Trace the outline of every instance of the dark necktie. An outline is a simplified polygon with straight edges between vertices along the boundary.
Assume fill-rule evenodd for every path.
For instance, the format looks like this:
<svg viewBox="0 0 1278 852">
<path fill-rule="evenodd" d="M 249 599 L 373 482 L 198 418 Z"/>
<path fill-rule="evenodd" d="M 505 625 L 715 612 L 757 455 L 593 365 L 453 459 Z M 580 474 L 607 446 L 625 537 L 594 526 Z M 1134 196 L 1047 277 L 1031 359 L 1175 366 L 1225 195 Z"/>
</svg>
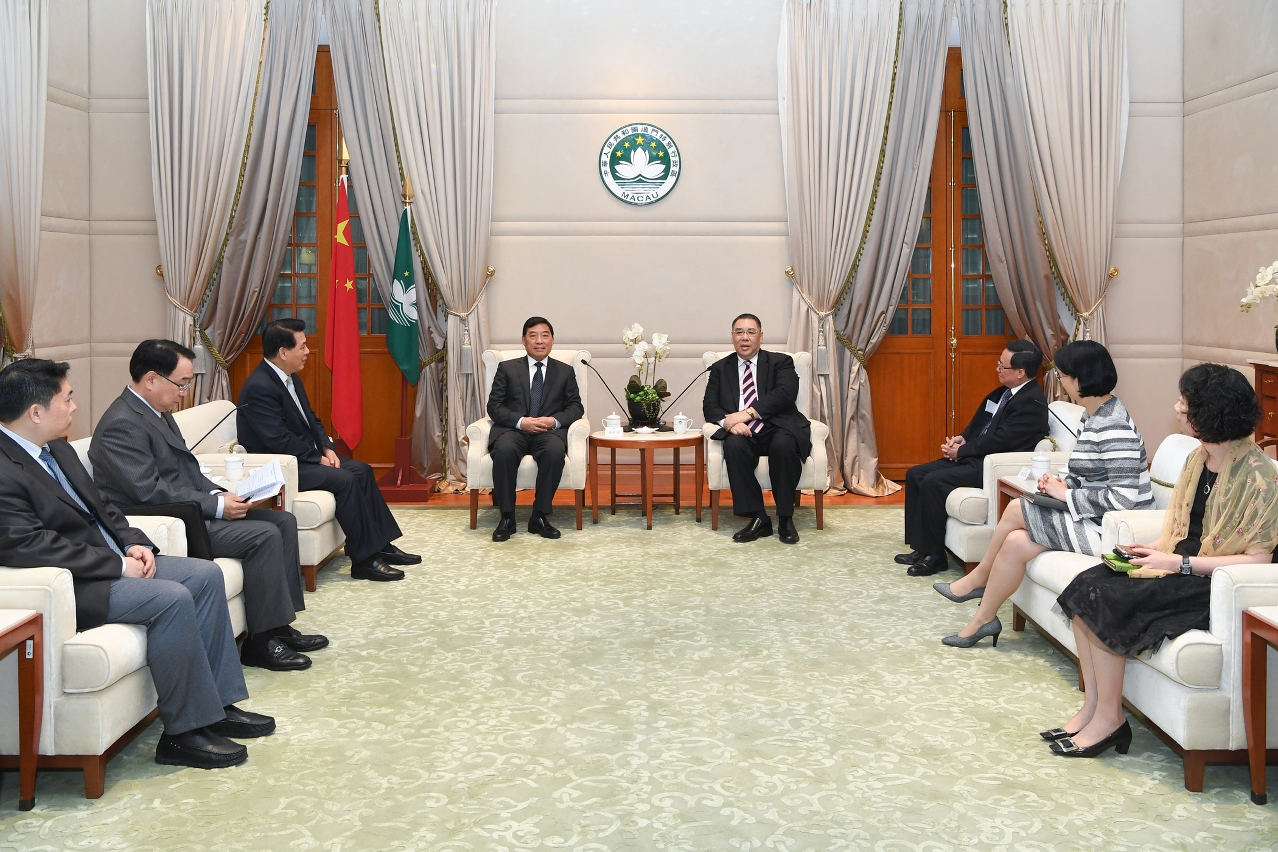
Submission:
<svg viewBox="0 0 1278 852">
<path fill-rule="evenodd" d="M 172 433 L 176 437 L 180 439 L 185 443 L 181 431 L 172 415 L 167 412 L 162 412 L 161 417 L 162 421 L 165 425 Z"/>
<path fill-rule="evenodd" d="M 540 411 L 544 384 L 544 380 L 542 371 L 543 365 L 539 360 L 535 365 L 536 371 L 531 383 L 531 393 L 530 416 L 535 417 L 540 416 Z"/>
<path fill-rule="evenodd" d="M 124 555 L 115 541 L 97 517 L 95 513 L 91 511 L 61 470 L 47 445 L 41 448 L 40 459 L 48 471 L 59 484 L 86 513 L 93 517 L 103 538 L 111 549 L 120 556 Z"/>
<path fill-rule="evenodd" d="M 979 435 L 984 435 L 990 428 L 994 420 L 1012 397 L 1012 393 L 1011 389 L 1005 389 L 996 408 L 996 409 L 982 429 Z"/>
<path fill-rule="evenodd" d="M 750 361 L 744 361 L 745 374 L 743 382 L 743 394 L 744 408 L 749 410 L 757 401 L 757 394 Z M 760 433 L 764 425 L 762 420 L 754 419 L 749 422 L 748 427 L 754 435 Z"/>
</svg>

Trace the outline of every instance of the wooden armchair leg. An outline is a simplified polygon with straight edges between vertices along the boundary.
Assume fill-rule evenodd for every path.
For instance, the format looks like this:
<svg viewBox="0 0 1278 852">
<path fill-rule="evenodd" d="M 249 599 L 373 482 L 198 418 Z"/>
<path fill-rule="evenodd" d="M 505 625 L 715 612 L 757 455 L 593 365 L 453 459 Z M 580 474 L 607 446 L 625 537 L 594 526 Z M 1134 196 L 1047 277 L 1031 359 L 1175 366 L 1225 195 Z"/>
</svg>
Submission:
<svg viewBox="0 0 1278 852">
<path fill-rule="evenodd" d="M 824 493 L 821 489 L 814 492 L 815 498 L 815 507 L 817 523 L 817 530 L 824 530 L 823 509 L 823 497 Z"/>
<path fill-rule="evenodd" d="M 1184 781 L 1186 790 L 1192 792 L 1202 792 L 1203 788 L 1206 761 L 1204 751 L 1185 750 L 1183 757 Z"/>
<path fill-rule="evenodd" d="M 576 521 L 576 529 L 579 531 L 583 529 L 583 512 L 585 500 L 585 489 L 578 489 L 574 491 L 575 499 Z"/>
<path fill-rule="evenodd" d="M 720 491 L 711 489 L 710 494 L 711 512 L 712 530 L 718 530 L 719 509 L 720 497 Z"/>
<path fill-rule="evenodd" d="M 801 506 L 802 502 L 802 490 L 796 490 L 794 500 L 794 507 L 797 508 Z"/>
<path fill-rule="evenodd" d="M 85 787 L 85 796 L 89 799 L 97 799 L 103 797 L 105 786 L 105 772 L 108 758 L 106 754 L 94 756 L 86 756 L 83 762 L 83 772 Z"/>
<path fill-rule="evenodd" d="M 471 488 L 470 491 L 470 529 L 475 530 L 477 526 L 478 501 L 479 493 L 478 489 Z"/>
<path fill-rule="evenodd" d="M 306 591 L 313 592 L 317 590 L 317 575 L 319 566 L 315 565 L 301 565 L 300 570 L 304 579 L 304 583 Z"/>
<path fill-rule="evenodd" d="M 1024 613 L 1015 605 L 1013 607 L 1013 617 L 1012 628 L 1014 632 L 1022 632 L 1025 630 L 1026 620 Z"/>
</svg>

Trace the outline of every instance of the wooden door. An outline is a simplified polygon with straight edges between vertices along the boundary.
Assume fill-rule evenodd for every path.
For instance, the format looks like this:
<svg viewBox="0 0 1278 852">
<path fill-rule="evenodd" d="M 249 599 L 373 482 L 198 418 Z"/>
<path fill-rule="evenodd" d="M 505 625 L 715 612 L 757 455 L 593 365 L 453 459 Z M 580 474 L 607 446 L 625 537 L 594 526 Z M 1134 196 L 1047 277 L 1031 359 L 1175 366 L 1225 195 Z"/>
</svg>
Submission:
<svg viewBox="0 0 1278 852">
<path fill-rule="evenodd" d="M 338 438 L 331 425 L 331 371 L 323 364 L 337 184 L 341 135 L 329 48 L 318 48 L 304 153 L 299 176 L 292 234 L 272 297 L 257 333 L 243 353 L 232 364 L 231 379 L 233 399 L 262 358 L 260 332 L 269 320 L 295 316 L 306 323 L 307 342 L 311 352 L 306 368 L 299 374 L 311 403 L 329 431 Z M 353 450 L 341 450 L 378 468 L 389 468 L 394 462 L 394 439 L 399 437 L 402 417 L 401 374 L 386 348 L 385 335 L 388 318 L 370 270 L 362 226 L 353 192 L 350 196 L 351 234 L 356 269 L 364 417 L 362 442 Z M 410 407 L 415 396 L 410 392 L 408 398 Z"/>
<path fill-rule="evenodd" d="M 867 367 L 871 385 L 880 468 L 888 479 L 902 479 L 910 466 L 939 457 L 939 447 L 946 437 L 963 430 L 981 399 L 998 383 L 995 368 L 998 355 L 1013 336 L 985 262 L 980 206 L 971 154 L 959 50 L 952 47 L 948 55 L 942 106 L 927 200 L 910 268 L 885 338 Z"/>
</svg>

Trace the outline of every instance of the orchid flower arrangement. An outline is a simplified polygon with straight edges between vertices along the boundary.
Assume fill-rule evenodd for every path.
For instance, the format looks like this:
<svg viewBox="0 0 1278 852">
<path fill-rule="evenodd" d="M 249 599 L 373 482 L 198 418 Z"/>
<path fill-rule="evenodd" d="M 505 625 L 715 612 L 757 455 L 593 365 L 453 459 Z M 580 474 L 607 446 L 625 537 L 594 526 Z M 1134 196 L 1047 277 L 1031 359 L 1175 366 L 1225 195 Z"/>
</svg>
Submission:
<svg viewBox="0 0 1278 852">
<path fill-rule="evenodd" d="M 1278 281 L 1273 280 L 1278 276 L 1278 260 L 1269 266 L 1260 268 L 1254 281 L 1248 285 L 1246 293 L 1240 302 L 1240 309 L 1244 312 L 1248 312 L 1265 297 L 1278 297 Z"/>
<path fill-rule="evenodd" d="M 654 332 L 650 342 L 643 340 L 644 329 L 637 322 L 628 327 L 623 329 L 622 342 L 630 352 L 630 356 L 635 365 L 636 373 L 631 376 L 626 388 L 626 399 L 641 406 L 650 419 L 655 420 L 659 414 L 660 400 L 669 396 L 665 380 L 656 378 L 657 365 L 669 355 L 668 335 Z"/>
</svg>

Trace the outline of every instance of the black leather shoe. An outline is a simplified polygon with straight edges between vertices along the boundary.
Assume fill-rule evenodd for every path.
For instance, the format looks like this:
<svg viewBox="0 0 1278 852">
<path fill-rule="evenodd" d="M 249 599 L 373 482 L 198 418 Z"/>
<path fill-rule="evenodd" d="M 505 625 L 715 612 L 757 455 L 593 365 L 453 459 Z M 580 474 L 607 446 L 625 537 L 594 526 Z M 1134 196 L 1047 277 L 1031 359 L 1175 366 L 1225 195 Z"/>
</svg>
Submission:
<svg viewBox="0 0 1278 852">
<path fill-rule="evenodd" d="M 312 635 L 303 634 L 291 625 L 281 629 L 281 634 L 277 638 L 281 639 L 288 647 L 297 652 L 311 652 L 328 647 L 329 641 L 325 636 L 316 634 Z"/>
<path fill-rule="evenodd" d="M 908 553 L 904 554 L 898 554 L 894 556 L 894 560 L 897 564 L 906 565 L 913 565 L 925 555 L 916 550 L 912 550 Z"/>
<path fill-rule="evenodd" d="M 391 543 L 389 543 L 377 553 L 388 565 L 413 565 L 420 564 L 422 560 L 420 555 L 407 553 Z"/>
<path fill-rule="evenodd" d="M 404 572 L 390 566 L 378 554 L 360 562 L 352 564 L 351 575 L 352 579 L 362 579 L 376 581 L 395 581 L 404 579 Z"/>
<path fill-rule="evenodd" d="M 949 569 L 948 561 L 945 556 L 925 555 L 907 569 L 907 574 L 914 577 L 935 575 Z"/>
<path fill-rule="evenodd" d="M 793 522 L 792 517 L 778 517 L 778 537 L 781 542 L 787 544 L 794 544 L 798 542 L 799 536 Z"/>
<path fill-rule="evenodd" d="M 205 728 L 199 728 L 176 735 L 162 734 L 157 745 L 155 760 L 157 764 L 183 766 L 205 769 L 223 768 L 242 764 L 247 758 L 247 748 Z"/>
<path fill-rule="evenodd" d="M 744 527 L 733 535 L 733 541 L 740 543 L 752 542 L 762 537 L 769 537 L 774 533 L 770 519 L 764 519 L 754 518 Z"/>
<path fill-rule="evenodd" d="M 313 662 L 307 656 L 297 653 L 279 638 L 270 637 L 263 643 L 251 637 L 245 641 L 241 650 L 241 661 L 243 665 L 259 667 L 274 671 L 293 671 L 308 669 Z"/>
<path fill-rule="evenodd" d="M 502 542 L 507 541 L 516 530 L 516 524 L 514 518 L 502 518 L 493 533 L 492 538 L 494 542 Z"/>
<path fill-rule="evenodd" d="M 1123 724 L 1106 738 L 1089 747 L 1080 747 L 1075 745 L 1071 737 L 1065 737 L 1052 742 L 1050 748 L 1053 753 L 1063 757 L 1082 758 L 1095 758 L 1113 746 L 1118 754 L 1127 754 L 1133 737 L 1133 733 L 1129 723 L 1125 720 Z"/>
<path fill-rule="evenodd" d="M 243 710 L 229 704 L 224 710 L 227 719 L 208 726 L 206 730 L 223 737 L 239 739 L 264 737 L 274 732 L 276 728 L 276 722 L 272 717 Z"/>
<path fill-rule="evenodd" d="M 547 518 L 545 516 L 530 519 L 528 526 L 528 532 L 540 535 L 541 537 L 549 539 L 558 539 L 562 536 L 560 530 L 551 525 Z"/>
</svg>

